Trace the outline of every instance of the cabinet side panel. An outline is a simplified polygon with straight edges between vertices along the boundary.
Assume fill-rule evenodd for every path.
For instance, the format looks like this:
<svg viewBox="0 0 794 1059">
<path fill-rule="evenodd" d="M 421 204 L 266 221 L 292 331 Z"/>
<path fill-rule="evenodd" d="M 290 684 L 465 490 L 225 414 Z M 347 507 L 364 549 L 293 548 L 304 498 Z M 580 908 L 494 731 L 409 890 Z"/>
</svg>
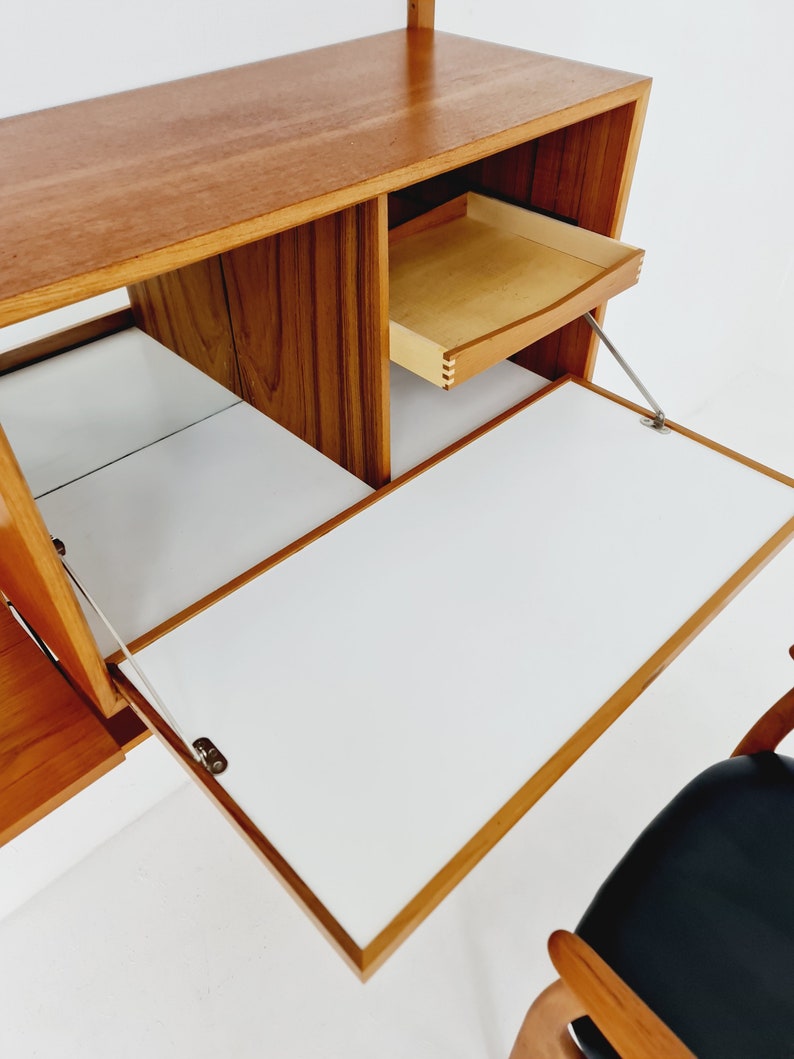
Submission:
<svg viewBox="0 0 794 1059">
<path fill-rule="evenodd" d="M 227 388 L 240 395 L 240 381 L 229 319 L 221 265 L 218 257 L 214 257 L 130 286 L 128 290 L 136 326 Z"/>
<path fill-rule="evenodd" d="M 78 696 L 15 622 L 5 607 L 0 607 L 0 846 L 124 759 L 120 748 L 88 705 Z"/>
<path fill-rule="evenodd" d="M 109 717 L 124 704 L 118 697 L 94 640 L 4 432 L 0 428 L 0 589 L 55 654 L 75 685 Z"/>
<path fill-rule="evenodd" d="M 387 282 L 385 201 L 381 197 L 224 254 L 222 261 L 244 399 L 373 487 L 381 486 L 389 477 Z"/>
</svg>

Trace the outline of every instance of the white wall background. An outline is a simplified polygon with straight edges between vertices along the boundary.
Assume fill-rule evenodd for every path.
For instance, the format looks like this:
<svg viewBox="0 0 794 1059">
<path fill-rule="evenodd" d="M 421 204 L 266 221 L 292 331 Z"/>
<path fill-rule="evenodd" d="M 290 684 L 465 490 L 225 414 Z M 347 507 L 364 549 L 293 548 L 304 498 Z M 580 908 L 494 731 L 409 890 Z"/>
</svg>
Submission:
<svg viewBox="0 0 794 1059">
<path fill-rule="evenodd" d="M 759 393 L 779 394 L 774 412 L 788 408 L 779 395 L 794 387 L 794 359 L 787 312 L 794 290 L 794 216 L 788 204 L 794 169 L 790 116 L 794 111 L 794 80 L 790 75 L 790 41 L 794 32 L 794 8 L 783 0 L 726 0 L 695 4 L 688 0 L 600 0 L 558 0 L 554 3 L 520 0 L 437 0 L 437 28 L 653 75 L 655 81 L 624 237 L 648 250 L 641 285 L 617 299 L 607 317 L 612 336 L 674 419 L 694 421 L 717 387 L 738 376 L 757 402 Z M 133 8 L 92 0 L 35 0 L 5 7 L 0 38 L 0 115 L 9 115 L 404 25 L 405 0 L 350 0 L 343 4 L 303 0 L 287 5 L 270 0 L 140 0 Z M 630 394 L 631 390 L 615 367 L 602 356 L 597 381 Z M 730 426 L 707 414 L 706 420 L 731 441 Z M 24 338 L 17 333 L 0 337 L 0 349 Z"/>
</svg>

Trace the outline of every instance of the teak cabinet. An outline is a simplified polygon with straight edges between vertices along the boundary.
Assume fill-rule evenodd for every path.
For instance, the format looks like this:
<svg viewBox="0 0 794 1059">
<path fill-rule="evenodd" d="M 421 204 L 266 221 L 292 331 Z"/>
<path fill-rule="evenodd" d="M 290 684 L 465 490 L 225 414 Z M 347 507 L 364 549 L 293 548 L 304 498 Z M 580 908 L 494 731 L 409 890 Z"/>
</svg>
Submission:
<svg viewBox="0 0 794 1059">
<path fill-rule="evenodd" d="M 667 438 L 638 424 L 638 410 L 591 386 L 596 340 L 582 316 L 637 281 L 643 252 L 619 241 L 650 85 L 647 78 L 444 34 L 432 28 L 431 4 L 409 4 L 409 29 L 0 122 L 0 152 L 8 170 L 0 196 L 0 325 L 126 285 L 132 309 L 0 359 L 2 498 L 0 588 L 96 711 L 111 718 L 133 705 L 280 875 L 362 976 L 371 972 L 794 531 L 794 483 L 675 427 Z M 148 686 L 89 608 L 79 604 L 49 535 L 63 539 L 67 557 L 131 648 Z M 190 748 L 197 736 L 209 737 L 229 760 L 228 771 L 211 776 Z M 654 576 L 668 589 L 650 608 L 640 602 Z"/>
</svg>

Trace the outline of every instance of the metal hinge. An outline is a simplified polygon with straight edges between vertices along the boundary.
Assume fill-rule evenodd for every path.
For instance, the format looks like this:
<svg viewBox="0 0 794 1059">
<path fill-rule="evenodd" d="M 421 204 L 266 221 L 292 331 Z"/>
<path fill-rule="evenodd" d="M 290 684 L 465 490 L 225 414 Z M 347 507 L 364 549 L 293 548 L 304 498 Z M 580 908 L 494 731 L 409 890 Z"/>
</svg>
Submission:
<svg viewBox="0 0 794 1059">
<path fill-rule="evenodd" d="M 216 775 L 224 772 L 228 766 L 228 761 L 208 738 L 199 738 L 192 743 L 193 747 L 199 755 L 201 763 L 211 774 Z"/>
</svg>

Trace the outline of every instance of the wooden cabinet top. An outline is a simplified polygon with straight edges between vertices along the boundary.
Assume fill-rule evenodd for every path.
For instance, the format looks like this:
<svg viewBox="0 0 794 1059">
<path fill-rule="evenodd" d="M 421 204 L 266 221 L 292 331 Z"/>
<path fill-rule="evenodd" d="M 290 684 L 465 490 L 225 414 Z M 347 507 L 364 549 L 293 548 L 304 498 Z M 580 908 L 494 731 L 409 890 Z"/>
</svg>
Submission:
<svg viewBox="0 0 794 1059">
<path fill-rule="evenodd" d="M 97 293 L 161 273 L 458 166 L 644 96 L 650 83 L 647 78 L 428 30 L 401 30 L 311 51 L 11 118 L 0 122 L 0 325 L 5 325 Z"/>
</svg>

